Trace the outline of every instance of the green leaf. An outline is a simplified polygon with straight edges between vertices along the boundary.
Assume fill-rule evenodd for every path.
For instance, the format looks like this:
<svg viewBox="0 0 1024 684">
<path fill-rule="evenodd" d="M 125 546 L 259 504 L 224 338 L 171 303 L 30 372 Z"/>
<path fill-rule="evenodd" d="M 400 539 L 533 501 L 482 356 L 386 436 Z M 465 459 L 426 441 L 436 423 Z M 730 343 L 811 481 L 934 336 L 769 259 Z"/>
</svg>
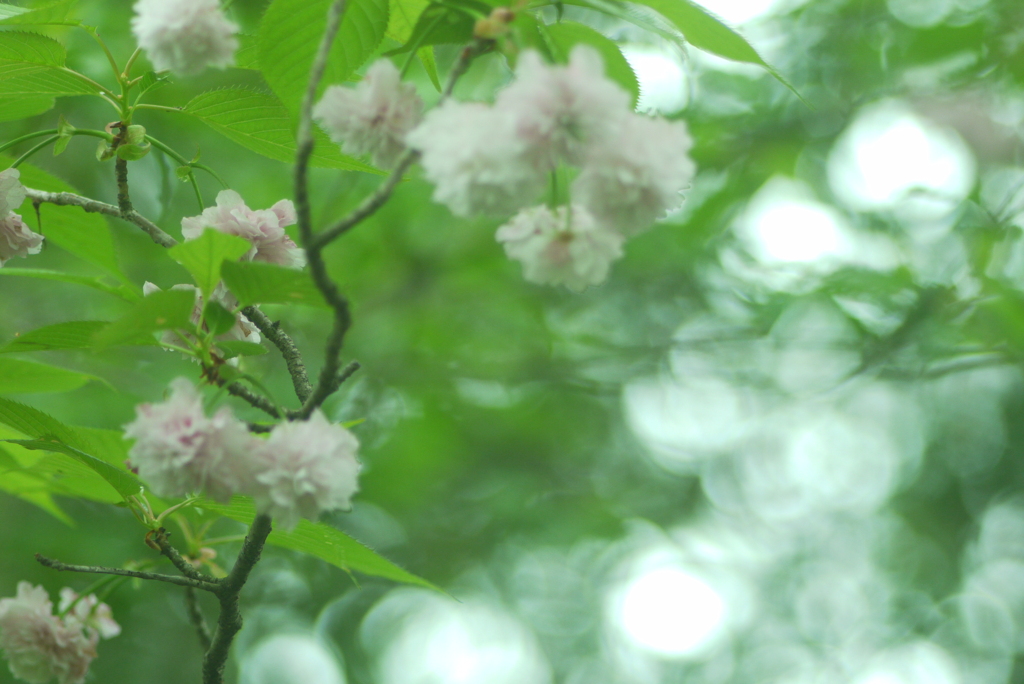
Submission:
<svg viewBox="0 0 1024 684">
<path fill-rule="evenodd" d="M 101 277 L 79 275 L 50 270 L 15 267 L 9 266 L 0 270 L 0 276 L 28 277 L 38 279 L 66 282 L 84 286 L 99 290 L 118 297 L 124 300 L 132 302 L 138 301 L 141 297 L 136 290 L 125 285 L 111 285 L 104 282 Z"/>
<path fill-rule="evenodd" d="M 150 150 L 151 146 L 148 144 L 144 146 L 134 145 L 121 145 L 116 148 L 116 155 L 120 158 L 129 161 L 135 161 L 140 159 L 147 155 Z"/>
<path fill-rule="evenodd" d="M 559 63 L 567 63 L 573 47 L 579 44 L 587 45 L 597 50 L 603 59 L 606 76 L 618 84 L 631 95 L 631 102 L 634 108 L 639 97 L 639 85 L 636 75 L 616 43 L 590 27 L 574 22 L 564 21 L 543 27 L 548 37 L 552 54 Z"/>
<path fill-rule="evenodd" d="M 23 352 L 62 349 L 79 349 L 90 348 L 94 346 L 94 335 L 110 323 L 102 321 L 71 321 L 42 327 L 19 336 L 4 346 L 0 348 L 0 353 Z"/>
<path fill-rule="evenodd" d="M 439 93 L 442 88 L 440 81 L 435 58 L 434 51 L 432 46 L 424 46 L 417 50 L 417 55 L 432 84 Z"/>
<path fill-rule="evenodd" d="M 261 303 L 299 304 L 322 307 L 329 307 L 307 273 L 301 271 L 259 262 L 225 262 L 222 266 L 221 273 L 225 283 L 242 306 Z"/>
<path fill-rule="evenodd" d="M 63 392 L 75 390 L 90 381 L 99 379 L 94 376 L 40 363 L 10 358 L 0 358 L 0 394 L 26 393 Z"/>
<path fill-rule="evenodd" d="M 36 440 L 0 440 L 21 446 L 26 449 L 48 451 L 63 454 L 72 458 L 94 471 L 109 484 L 119 494 L 124 498 L 137 495 L 143 490 L 143 484 L 132 473 L 118 469 L 108 463 L 82 451 L 69 446 L 58 440 L 48 439 L 38 439 Z"/>
<path fill-rule="evenodd" d="M 29 449 L 38 449 L 60 453 L 70 456 L 93 470 L 109 483 L 121 496 L 130 496 L 138 493 L 143 485 L 128 469 L 119 468 L 93 454 L 101 454 L 105 446 L 105 440 L 99 436 L 111 431 L 99 431 L 75 428 L 64 424 L 38 409 L 0 397 L 0 422 L 31 439 L 27 440 L 5 440 Z"/>
<path fill-rule="evenodd" d="M 238 356 L 255 356 L 262 355 L 267 353 L 267 349 L 263 346 L 257 343 L 238 340 L 232 340 L 228 341 L 217 341 L 217 346 L 223 353 L 224 359 L 229 359 Z"/>
<path fill-rule="evenodd" d="M 635 0 L 639 4 L 644 5 L 658 12 L 682 33 L 687 42 L 696 47 L 729 60 L 750 63 L 768 67 L 768 65 L 751 45 L 738 33 L 705 9 L 691 0 Z"/>
<path fill-rule="evenodd" d="M 193 277 L 204 297 L 208 299 L 221 278 L 221 263 L 226 260 L 235 260 L 247 252 L 253 246 L 248 241 L 238 236 L 230 235 L 208 228 L 196 239 L 181 243 L 169 249 L 168 253 L 172 258 L 186 268 Z"/>
<path fill-rule="evenodd" d="M 32 9 L 28 9 L 7 4 L 0 4 L 0 25 L 18 25 L 75 24 L 79 23 L 73 19 L 75 7 L 77 0 L 61 0 Z"/>
<path fill-rule="evenodd" d="M 62 44 L 51 38 L 35 33 L 16 31 L 0 31 L 0 62 L 6 63 L 11 62 L 53 66 L 58 67 L 64 66 L 66 57 L 66 50 Z"/>
<path fill-rule="evenodd" d="M 240 34 L 236 36 L 239 42 L 239 48 L 235 54 L 235 68 L 254 70 L 259 70 L 258 37 L 253 35 Z"/>
<path fill-rule="evenodd" d="M 297 113 L 307 86 L 313 59 L 325 30 L 327 13 L 331 0 L 272 0 L 261 22 L 258 40 L 259 64 L 264 78 L 290 112 Z M 372 55 L 383 38 L 389 22 L 387 0 L 350 0 L 329 57 L 324 74 L 318 89 L 318 95 L 329 85 L 344 82 Z"/>
<path fill-rule="evenodd" d="M 139 337 L 145 334 L 161 330 L 180 328 L 190 329 L 194 327 L 190 321 L 195 302 L 196 293 L 191 290 L 172 290 L 153 292 L 145 297 L 132 308 L 125 316 L 110 324 L 94 336 L 95 345 L 101 347 L 127 344 L 134 345 Z"/>
<path fill-rule="evenodd" d="M 389 7 L 389 19 L 386 36 L 403 45 L 409 40 L 420 16 L 430 4 L 429 0 L 391 0 Z"/>
<path fill-rule="evenodd" d="M 431 3 L 420 15 L 409 39 L 403 46 L 384 54 L 389 55 L 402 54 L 427 46 L 441 44 L 459 44 L 467 42 L 472 39 L 476 21 L 479 15 L 486 15 L 492 10 L 490 6 L 474 0 L 460 0 L 457 7 L 450 4 Z"/>
<path fill-rule="evenodd" d="M 129 284 L 130 280 L 120 271 L 110 227 L 101 215 L 83 212 L 79 207 L 68 206 L 64 207 L 46 204 L 40 207 L 41 225 L 38 231 L 44 235 L 47 241 L 105 270 L 123 283 Z M 21 182 L 28 187 L 53 192 L 77 192 L 75 188 L 61 180 L 27 163 L 23 163 L 19 168 L 21 175 Z M 30 199 L 26 198 L 20 213 L 31 217 L 35 212 Z"/>
<path fill-rule="evenodd" d="M 23 97 L 5 97 L 3 107 L 0 107 L 0 122 L 12 121 L 35 116 L 47 112 L 55 106 L 55 98 L 47 97 L 21 96 Z"/>
<path fill-rule="evenodd" d="M 403 569 L 355 539 L 340 531 L 323 523 L 313 523 L 307 520 L 301 520 L 295 529 L 289 532 L 273 531 L 267 539 L 270 544 L 314 556 L 343 569 L 433 589 L 438 589 L 427 581 Z M 255 506 L 249 497 L 235 497 L 230 504 L 226 505 L 205 501 L 196 505 L 213 513 L 250 525 L 255 517 Z"/>
<path fill-rule="evenodd" d="M 288 163 L 294 163 L 296 146 L 292 120 L 287 110 L 273 94 L 240 88 L 229 88 L 209 92 L 198 95 L 187 104 L 183 111 L 197 118 L 232 141 L 264 156 Z M 341 153 L 337 145 L 331 142 L 320 130 L 316 128 L 317 144 L 311 159 L 311 164 L 316 167 L 363 171 L 370 173 L 383 174 L 375 168 Z"/>
<path fill-rule="evenodd" d="M 232 329 L 236 322 L 236 317 L 222 305 L 216 301 L 210 300 L 205 304 L 203 318 L 207 327 L 213 335 L 221 335 L 226 333 Z"/>
<path fill-rule="evenodd" d="M 67 96 L 88 95 L 96 95 L 100 92 L 96 85 L 84 76 L 64 67 L 57 67 L 21 62 L 0 62 L 0 95 L 7 97 Z"/>
</svg>

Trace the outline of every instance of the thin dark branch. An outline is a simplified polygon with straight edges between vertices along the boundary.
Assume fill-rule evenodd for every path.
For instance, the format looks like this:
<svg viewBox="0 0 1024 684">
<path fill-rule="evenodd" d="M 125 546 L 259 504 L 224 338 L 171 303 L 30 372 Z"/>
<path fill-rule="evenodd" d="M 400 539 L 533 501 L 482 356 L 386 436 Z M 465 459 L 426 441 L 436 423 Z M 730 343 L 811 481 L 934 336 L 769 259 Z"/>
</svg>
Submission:
<svg viewBox="0 0 1024 684">
<path fill-rule="evenodd" d="M 147 580 L 161 581 L 181 586 L 213 592 L 217 590 L 217 585 L 209 581 L 177 576 L 118 568 L 67 564 L 41 555 L 37 553 L 35 557 L 38 562 L 46 567 L 59 571 L 67 571 L 84 573 L 118 575 Z"/>
<path fill-rule="evenodd" d="M 212 636 L 201 610 L 198 600 L 198 596 L 192 587 L 185 588 L 185 602 L 190 621 L 196 630 L 197 636 L 200 642 L 201 647 L 204 653 L 210 649 L 212 642 Z"/>
<path fill-rule="evenodd" d="M 216 592 L 220 602 L 220 613 L 217 629 L 203 662 L 203 684 L 222 684 L 224 667 L 227 660 L 232 642 L 242 625 L 242 618 L 239 611 L 238 596 L 252 569 L 258 561 L 267 538 L 272 530 L 270 516 L 258 515 L 249 530 L 234 566 L 229 574 L 220 584 Z"/>
<path fill-rule="evenodd" d="M 162 555 L 168 558 L 175 567 L 184 575 L 190 579 L 207 582 L 216 585 L 219 581 L 209 576 L 204 574 L 198 570 L 182 556 L 174 546 L 170 544 L 166 530 L 162 526 L 152 538 L 158 546 Z"/>
<path fill-rule="evenodd" d="M 361 364 L 357 361 L 351 361 L 341 372 L 336 379 L 334 389 L 336 390 L 361 368 Z"/>
<path fill-rule="evenodd" d="M 348 215 L 333 226 L 316 235 L 313 243 L 316 249 L 321 249 L 373 214 L 385 204 L 409 167 L 419 159 L 419 153 L 410 149 L 403 154 L 389 176 L 373 194 L 368 197 Z M 450 97 L 457 81 L 465 73 L 473 59 L 490 47 L 486 42 L 477 42 L 463 48 L 459 58 L 453 66 L 439 101 L 439 105 Z"/>
<path fill-rule="evenodd" d="M 308 378 L 307 372 L 300 351 L 291 338 L 280 326 L 279 322 L 272 322 L 256 305 L 243 308 L 242 313 L 259 329 L 261 333 L 277 347 L 285 361 L 292 380 L 295 392 L 300 402 L 305 402 L 312 390 L 312 386 Z"/>
<path fill-rule="evenodd" d="M 313 243 L 318 250 L 323 248 L 373 214 L 388 201 L 395 188 L 401 181 L 405 173 L 419 158 L 419 153 L 410 149 L 403 153 L 394 169 L 381 185 L 357 207 L 349 214 L 331 227 L 316 235 Z"/>
<path fill-rule="evenodd" d="M 115 173 L 117 185 L 117 197 L 120 216 L 125 217 L 129 216 L 135 212 L 132 204 L 130 198 L 128 182 L 127 160 L 117 156 L 115 163 Z"/>
<path fill-rule="evenodd" d="M 274 418 L 280 418 L 281 415 L 276 406 L 268 399 L 254 392 L 237 382 L 229 384 L 218 378 L 215 381 L 219 386 L 224 387 L 231 395 L 242 399 L 254 407 L 263 411 Z"/>
<path fill-rule="evenodd" d="M 334 312 L 334 322 L 325 347 L 324 362 L 316 385 L 307 397 L 300 412 L 302 417 L 307 417 L 329 396 L 339 371 L 340 355 L 345 335 L 351 324 L 351 314 L 348 300 L 341 294 L 336 284 L 330 277 L 319 246 L 314 237 L 308 191 L 308 164 L 315 145 L 312 129 L 312 111 L 318 85 L 322 79 L 332 44 L 339 28 L 346 6 L 346 0 L 334 0 L 328 12 L 327 25 L 312 66 L 308 83 L 301 107 L 297 133 L 297 149 L 295 175 L 295 202 L 300 239 L 305 250 L 313 281 Z"/>
<path fill-rule="evenodd" d="M 140 228 L 158 245 L 169 248 L 177 244 L 176 240 L 154 223 L 133 210 L 126 215 L 116 206 L 67 192 L 56 193 L 26 188 L 26 194 L 36 205 L 47 203 L 59 206 L 76 206 L 89 213 L 97 213 L 120 218 L 133 224 Z"/>
</svg>

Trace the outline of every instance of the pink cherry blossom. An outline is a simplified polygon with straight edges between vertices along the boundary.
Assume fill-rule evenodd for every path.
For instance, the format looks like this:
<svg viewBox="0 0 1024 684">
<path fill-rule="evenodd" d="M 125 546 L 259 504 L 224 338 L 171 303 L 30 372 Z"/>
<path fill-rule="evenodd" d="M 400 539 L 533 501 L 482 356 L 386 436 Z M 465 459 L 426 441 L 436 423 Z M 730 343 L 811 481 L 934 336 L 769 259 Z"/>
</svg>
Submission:
<svg viewBox="0 0 1024 684">
<path fill-rule="evenodd" d="M 198 238 L 206 228 L 210 228 L 226 234 L 238 236 L 248 240 L 253 246 L 241 259 L 246 260 L 256 260 L 292 268 L 301 268 L 305 263 L 304 251 L 285 233 L 285 227 L 295 224 L 297 220 L 293 203 L 289 200 L 280 200 L 269 209 L 255 210 L 248 208 L 239 194 L 232 190 L 223 190 L 217 195 L 216 206 L 206 208 L 200 216 L 182 218 L 182 234 L 186 241 Z"/>
<path fill-rule="evenodd" d="M 0 268 L 13 257 L 26 257 L 30 255 L 38 254 L 41 250 L 44 237 L 36 233 L 26 226 L 18 214 L 11 213 L 0 220 Z"/>
<path fill-rule="evenodd" d="M 217 0 L 138 0 L 134 6 L 135 15 L 130 22 L 140 47 L 144 49 L 157 71 L 171 70 L 184 75 L 197 74 L 207 67 L 226 67 L 232 64 L 239 43 L 235 37 L 239 27 L 225 17 Z"/>
<path fill-rule="evenodd" d="M 494 107 L 514 117 L 516 135 L 528 148 L 531 159 L 543 169 L 551 169 L 561 162 L 577 165 L 589 156 L 594 148 L 604 144 L 615 135 L 622 119 L 631 114 L 630 99 L 623 89 L 604 76 L 603 63 L 598 52 L 588 46 L 578 45 L 573 49 L 567 66 L 546 65 L 536 51 L 525 51 L 519 58 L 514 82 L 498 94 Z"/>
<path fill-rule="evenodd" d="M 629 236 L 644 230 L 668 211 L 677 208 L 683 201 L 682 193 L 692 182 L 697 168 L 688 155 L 693 144 L 684 122 L 674 122 L 634 114 L 622 121 L 618 135 L 609 144 L 593 149 L 571 189 L 574 201 L 585 205 L 598 221 Z"/>
<path fill-rule="evenodd" d="M 214 340 L 221 341 L 243 341 L 255 343 L 260 343 L 261 337 L 254 324 L 242 314 L 238 313 L 233 327 L 225 333 L 217 336 Z M 195 301 L 190 318 L 192 324 L 198 326 L 201 320 L 204 306 L 204 300 L 199 289 L 192 285 L 186 284 L 178 284 L 171 287 L 171 290 L 193 291 L 195 295 Z M 226 288 L 223 283 L 219 283 L 211 295 L 211 300 L 220 304 L 229 311 L 235 310 L 238 306 L 238 301 Z M 182 339 L 178 333 L 168 330 L 163 333 L 161 340 L 164 344 L 178 346 L 187 346 L 195 340 L 189 335 L 187 341 Z M 159 287 L 148 281 L 143 284 L 143 295 L 147 296 L 154 292 L 162 291 Z"/>
<path fill-rule="evenodd" d="M 58 684 L 79 684 L 85 680 L 89 665 L 96 656 L 96 645 L 102 633 L 99 629 L 88 626 L 92 611 L 103 612 L 105 620 L 109 618 L 109 607 L 99 603 L 94 596 L 86 597 L 83 610 L 76 607 L 62 619 L 52 614 L 52 604 L 46 591 L 27 582 L 19 582 L 16 597 L 0 599 L 0 646 L 12 672 L 16 677 L 32 684 L 45 684 L 56 677 Z M 109 620 L 107 634 L 114 634 L 110 625 L 118 626 Z"/>
<path fill-rule="evenodd" d="M 598 224 L 583 206 L 559 207 L 555 212 L 543 205 L 522 210 L 508 223 L 498 228 L 496 239 L 503 244 L 508 257 L 522 262 L 524 278 L 530 282 L 555 285 L 562 284 L 574 291 L 581 291 L 589 285 L 599 284 L 606 278 L 611 263 L 622 256 L 623 236 Z"/>
<path fill-rule="evenodd" d="M 428 179 L 435 184 L 434 200 L 445 205 L 458 217 L 479 214 L 506 215 L 534 201 L 547 183 L 546 173 L 535 166 L 527 156 L 527 146 L 515 135 L 515 121 L 509 113 L 481 104 L 448 101 L 429 112 L 423 122 L 407 136 L 407 143 L 422 154 L 421 161 Z"/>
<path fill-rule="evenodd" d="M 125 426 L 125 436 L 136 440 L 129 453 L 131 464 L 158 496 L 177 497 L 200 491 L 219 501 L 227 501 L 234 494 L 246 488 L 251 475 L 250 454 L 258 440 L 249 434 L 246 425 L 234 417 L 230 407 L 223 407 L 212 417 L 205 416 L 201 395 L 188 379 L 178 378 L 171 382 L 171 393 L 166 402 L 156 404 L 146 403 L 136 406 L 136 420 Z"/>
<path fill-rule="evenodd" d="M 324 511 L 351 508 L 351 497 L 358 491 L 357 476 L 361 466 L 356 456 L 359 444 L 355 436 L 342 426 L 329 423 L 321 411 L 316 410 L 308 421 L 287 422 L 276 426 L 257 451 L 256 487 L 253 493 L 258 511 L 272 516 L 279 527 L 290 530 L 303 518 L 314 520 Z"/>
<path fill-rule="evenodd" d="M 405 148 L 404 137 L 421 119 L 423 104 L 412 84 L 402 83 L 400 72 L 388 59 L 379 59 L 368 69 L 364 78 L 355 87 L 329 86 L 313 111 L 313 117 L 320 121 L 334 142 L 342 145 L 345 153 L 357 156 L 367 154 L 372 156 L 373 163 L 383 169 L 393 166 Z"/>
</svg>

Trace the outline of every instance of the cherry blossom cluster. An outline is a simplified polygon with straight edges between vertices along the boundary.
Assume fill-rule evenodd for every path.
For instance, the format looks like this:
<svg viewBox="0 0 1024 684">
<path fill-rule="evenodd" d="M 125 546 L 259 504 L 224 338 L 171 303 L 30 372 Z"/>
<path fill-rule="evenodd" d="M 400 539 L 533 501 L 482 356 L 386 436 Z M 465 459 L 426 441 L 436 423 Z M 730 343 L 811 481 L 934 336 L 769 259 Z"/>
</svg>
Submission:
<svg viewBox="0 0 1024 684">
<path fill-rule="evenodd" d="M 157 71 L 171 70 L 183 75 L 197 74 L 209 66 L 224 68 L 231 65 L 239 43 L 235 37 L 239 27 L 228 20 L 220 8 L 218 0 L 138 0 L 134 6 L 135 15 L 130 23 L 140 47 L 144 49 Z"/>
<path fill-rule="evenodd" d="M 285 228 L 295 224 L 297 220 L 294 204 L 289 200 L 280 200 L 269 209 L 257 210 L 250 209 L 238 193 L 232 190 L 223 190 L 217 196 L 215 206 L 207 208 L 198 216 L 186 217 L 181 220 L 182 234 L 186 241 L 199 238 L 206 229 L 213 229 L 226 234 L 241 237 L 249 241 L 253 247 L 240 259 L 244 261 L 259 261 L 291 268 L 302 268 L 305 264 L 305 254 L 287 234 Z"/>
<path fill-rule="evenodd" d="M 269 209 L 251 210 L 236 191 L 228 190 L 219 192 L 215 206 L 207 208 L 200 215 L 181 219 L 182 234 L 186 241 L 197 239 L 208 229 L 244 238 L 253 246 L 241 257 L 241 261 L 259 261 L 291 268 L 302 268 L 305 264 L 305 253 L 284 231 L 297 220 L 293 203 L 289 200 L 280 200 Z M 216 337 L 220 341 L 243 341 L 259 343 L 261 338 L 254 325 L 243 314 L 236 314 L 235 325 L 228 331 Z M 210 298 L 231 312 L 238 308 L 238 301 L 227 289 L 223 283 L 218 283 Z M 202 319 L 204 300 L 199 290 L 191 284 L 172 285 L 172 290 L 192 290 L 195 294 L 195 302 L 190 321 L 198 327 Z M 180 346 L 193 341 L 190 337 L 184 341 L 176 332 L 166 331 L 160 340 L 168 345 Z M 143 294 L 148 295 L 161 289 L 150 281 L 143 285 Z"/>
<path fill-rule="evenodd" d="M 20 180 L 20 172 L 15 168 L 10 168 L 0 172 L 0 267 L 14 256 L 23 257 L 40 253 L 44 237 L 36 233 L 26 226 L 21 216 L 14 211 L 22 204 L 26 196 L 26 191 Z"/>
<path fill-rule="evenodd" d="M 201 491 L 215 500 L 225 502 L 236 494 L 252 496 L 259 512 L 271 515 L 280 527 L 291 530 L 303 517 L 315 520 L 324 511 L 351 508 L 351 497 L 358 491 L 357 477 L 360 467 L 356 454 L 359 444 L 355 436 L 342 426 L 331 424 L 318 409 L 308 420 L 276 425 L 265 440 L 249 433 L 246 424 L 237 419 L 229 407 L 223 407 L 210 418 L 205 414 L 201 395 L 188 379 L 178 378 L 171 383 L 171 394 L 165 402 L 156 404 L 145 403 L 136 407 L 136 420 L 125 426 L 126 437 L 136 439 L 128 455 L 131 465 L 159 497 L 178 497 Z"/>
<path fill-rule="evenodd" d="M 112 638 L 120 633 L 120 628 L 112 618 L 110 607 L 99 602 L 95 595 L 81 597 L 69 588 L 61 589 L 57 615 L 53 615 L 53 606 L 45 589 L 26 582 L 19 582 L 16 597 L 0 599 L 0 646 L 14 676 L 32 684 L 45 684 L 56 678 L 58 684 L 79 684 L 85 680 L 89 665 L 96 656 L 96 647 L 100 638 Z"/>
<path fill-rule="evenodd" d="M 408 84 L 402 84 L 396 68 L 384 59 L 372 65 L 365 80 L 351 90 L 334 86 L 316 107 L 316 116 L 347 153 L 373 153 L 375 162 L 393 162 L 404 144 L 419 152 L 426 177 L 435 185 L 434 198 L 459 216 L 519 214 L 496 232 L 509 257 L 522 261 L 526 280 L 578 289 L 603 282 L 613 261 L 623 256 L 622 243 L 682 203 L 682 192 L 689 186 L 697 169 L 688 154 L 692 143 L 685 124 L 633 113 L 628 94 L 605 76 L 600 55 L 588 46 L 575 47 L 566 66 L 546 65 L 535 51 L 525 51 L 519 58 L 513 83 L 499 93 L 493 105 L 447 101 L 418 121 L 422 103 Z M 554 207 L 533 205 L 549 185 L 550 177 L 563 167 L 576 174 L 569 189 L 571 198 L 551 197 Z"/>
</svg>

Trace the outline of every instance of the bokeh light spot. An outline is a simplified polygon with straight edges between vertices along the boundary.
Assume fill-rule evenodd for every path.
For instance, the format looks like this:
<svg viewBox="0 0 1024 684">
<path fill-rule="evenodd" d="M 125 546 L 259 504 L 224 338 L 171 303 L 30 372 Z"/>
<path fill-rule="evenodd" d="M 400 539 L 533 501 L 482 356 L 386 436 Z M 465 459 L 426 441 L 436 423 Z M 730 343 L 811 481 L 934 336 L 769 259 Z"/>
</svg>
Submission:
<svg viewBox="0 0 1024 684">
<path fill-rule="evenodd" d="M 699 655 L 720 638 L 725 631 L 727 606 L 721 595 L 706 581 L 680 568 L 664 567 L 648 571 L 631 580 L 622 593 L 617 606 L 617 622 L 627 637 L 638 646 L 657 655 L 678 658 Z"/>
</svg>

